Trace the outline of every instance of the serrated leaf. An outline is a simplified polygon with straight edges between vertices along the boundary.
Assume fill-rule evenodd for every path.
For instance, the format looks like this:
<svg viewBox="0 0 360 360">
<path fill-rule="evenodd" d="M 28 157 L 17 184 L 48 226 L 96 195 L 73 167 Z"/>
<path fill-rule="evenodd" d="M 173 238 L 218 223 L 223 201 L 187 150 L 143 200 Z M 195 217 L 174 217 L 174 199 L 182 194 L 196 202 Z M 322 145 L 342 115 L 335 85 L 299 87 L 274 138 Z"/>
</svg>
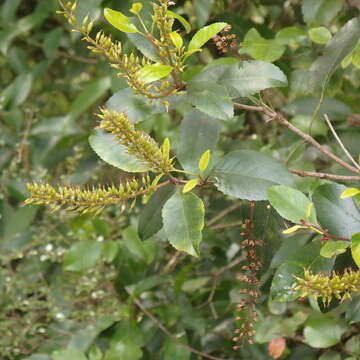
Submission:
<svg viewBox="0 0 360 360">
<path fill-rule="evenodd" d="M 102 130 L 96 129 L 89 138 L 89 143 L 92 148 L 95 152 L 101 159 L 109 164 L 127 172 L 144 172 L 149 170 L 149 167 L 143 164 L 137 159 L 133 156 L 127 153 L 126 147 L 118 143 L 115 136 L 111 134 L 106 133 Z"/>
<path fill-rule="evenodd" d="M 200 172 L 204 172 L 208 167 L 211 156 L 211 152 L 210 150 L 206 150 L 202 155 L 199 161 L 199 165 L 198 165 Z"/>
<path fill-rule="evenodd" d="M 360 194 L 360 189 L 354 188 L 346 188 L 341 194 L 340 198 L 343 199 L 356 196 L 356 195 Z"/>
<path fill-rule="evenodd" d="M 208 41 L 224 28 L 228 24 L 220 22 L 219 23 L 215 23 L 204 27 L 196 32 L 189 44 L 188 50 L 192 50 L 199 49 Z"/>
<path fill-rule="evenodd" d="M 132 13 L 136 15 L 139 15 L 143 7 L 143 4 L 138 2 L 134 3 L 133 3 L 131 8 L 130 11 Z"/>
<path fill-rule="evenodd" d="M 272 187 L 268 189 L 267 194 L 268 199 L 277 212 L 284 218 L 293 222 L 293 223 L 300 224 L 302 220 L 307 221 L 314 225 L 317 224 L 315 208 L 313 211 L 310 211 L 310 217 L 308 217 L 308 210 L 312 203 L 303 193 L 296 189 L 282 185 L 272 186 Z"/>
<path fill-rule="evenodd" d="M 182 193 L 183 191 L 184 195 L 185 193 L 189 192 L 195 188 L 199 183 L 199 179 L 195 178 L 197 179 L 192 179 L 190 180 L 184 185 Z"/>
<path fill-rule="evenodd" d="M 148 83 L 156 81 L 167 76 L 171 73 L 173 67 L 169 65 L 157 64 L 152 64 L 150 65 L 146 65 L 139 70 L 139 75 L 141 79 L 144 83 Z"/>
<path fill-rule="evenodd" d="M 189 33 L 191 30 L 191 26 L 190 24 L 185 18 L 178 14 L 172 11 L 168 10 L 167 9 L 167 14 L 171 16 L 176 19 L 182 24 L 186 31 L 186 33 Z"/>
<path fill-rule="evenodd" d="M 227 154 L 215 168 L 211 176 L 218 190 L 226 194 L 237 198 L 251 200 L 267 200 L 267 189 L 274 185 L 281 184 L 290 186 L 294 184 L 294 178 L 282 164 L 277 160 L 267 155 L 251 150 L 239 150 Z"/>
<path fill-rule="evenodd" d="M 178 32 L 174 31 L 175 32 L 170 33 L 170 37 L 173 43 L 177 49 L 180 49 L 183 45 L 183 40 L 181 36 Z"/>
<path fill-rule="evenodd" d="M 309 36 L 312 41 L 318 44 L 326 44 L 332 37 L 332 35 L 329 30 L 325 27 L 314 27 L 316 28 L 311 28 L 309 31 Z"/>
<path fill-rule="evenodd" d="M 351 249 L 352 257 L 355 262 L 360 269 L 360 232 L 356 232 L 358 233 L 353 234 L 351 238 Z"/>
<path fill-rule="evenodd" d="M 138 30 L 135 25 L 130 22 L 129 18 L 120 12 L 109 8 L 105 8 L 104 11 L 104 16 L 109 23 L 117 29 L 123 32 L 130 33 L 134 33 L 138 32 Z"/>
<path fill-rule="evenodd" d="M 162 214 L 165 232 L 171 245 L 175 247 L 178 251 L 183 251 L 193 256 L 198 257 L 199 255 L 199 249 L 202 238 L 202 230 L 204 226 L 204 216 L 205 212 L 202 200 L 192 193 L 184 194 L 178 191 L 167 201 L 163 208 Z"/>
</svg>

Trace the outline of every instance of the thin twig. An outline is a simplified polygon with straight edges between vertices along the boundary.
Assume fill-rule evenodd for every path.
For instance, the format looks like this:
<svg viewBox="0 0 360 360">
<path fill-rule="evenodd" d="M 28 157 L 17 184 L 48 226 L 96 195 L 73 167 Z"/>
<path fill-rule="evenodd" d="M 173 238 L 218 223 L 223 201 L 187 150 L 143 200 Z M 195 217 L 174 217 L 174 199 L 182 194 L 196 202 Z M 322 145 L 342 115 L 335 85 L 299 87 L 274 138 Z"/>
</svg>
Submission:
<svg viewBox="0 0 360 360">
<path fill-rule="evenodd" d="M 213 360 L 224 360 L 224 359 L 205 353 L 182 343 L 178 338 L 177 336 L 172 333 L 153 315 L 149 312 L 146 308 L 138 299 L 134 298 L 133 297 L 133 301 L 140 310 L 154 322 L 156 326 L 181 347 L 189 351 L 190 352 L 205 358 Z M 131 296 L 131 293 L 129 292 L 125 289 L 130 296 Z"/>
<path fill-rule="evenodd" d="M 293 173 L 303 177 L 309 176 L 310 177 L 314 177 L 322 179 L 326 179 L 338 181 L 360 181 L 360 176 L 347 176 L 331 174 L 319 172 L 314 172 L 301 170 L 295 169 L 288 169 Z"/>
<path fill-rule="evenodd" d="M 221 224 L 210 226 L 209 228 L 212 230 L 219 230 L 228 228 L 237 227 L 241 226 L 243 223 L 243 221 L 236 221 L 238 222 L 228 223 Z"/>
<path fill-rule="evenodd" d="M 238 203 L 235 203 L 229 207 L 225 209 L 216 215 L 207 222 L 207 226 L 210 226 L 217 222 L 230 213 L 236 210 L 241 207 L 242 203 L 240 202 L 236 202 Z"/>
<path fill-rule="evenodd" d="M 329 118 L 327 114 L 324 114 L 324 117 L 332 133 L 340 146 L 348 158 L 355 166 L 359 171 L 360 169 L 360 165 L 356 162 L 352 156 L 346 148 L 337 134 L 334 128 L 331 123 Z"/>
<path fill-rule="evenodd" d="M 305 133 L 301 130 L 293 125 L 281 114 L 271 110 L 263 106 L 252 106 L 241 104 L 236 103 L 234 106 L 241 109 L 261 112 L 266 115 L 267 119 L 266 122 L 273 120 L 277 120 L 280 124 L 287 128 L 302 138 L 308 143 L 333 160 L 348 170 L 355 173 L 359 173 L 359 169 L 349 164 L 328 150 L 319 143 L 310 135 Z"/>
</svg>

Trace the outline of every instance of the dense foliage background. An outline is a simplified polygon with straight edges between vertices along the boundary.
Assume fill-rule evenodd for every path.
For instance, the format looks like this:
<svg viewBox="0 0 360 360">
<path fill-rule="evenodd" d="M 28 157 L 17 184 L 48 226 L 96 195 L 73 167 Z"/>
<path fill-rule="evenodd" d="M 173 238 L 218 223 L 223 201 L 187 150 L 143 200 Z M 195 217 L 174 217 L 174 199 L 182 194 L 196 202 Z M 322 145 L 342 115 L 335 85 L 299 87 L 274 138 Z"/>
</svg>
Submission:
<svg viewBox="0 0 360 360">
<path fill-rule="evenodd" d="M 117 183 L 128 175 L 100 160 L 89 145 L 88 138 L 98 122 L 98 107 L 112 96 L 112 106 L 125 107 L 132 116 L 145 120 L 138 125 L 160 142 L 169 137 L 183 163 L 196 164 L 203 151 L 212 148 L 214 162 L 230 151 L 244 149 L 255 150 L 279 159 L 289 168 L 310 172 L 319 171 L 344 176 L 353 175 L 276 122 L 265 123 L 261 114 L 233 108 L 217 102 L 218 96 L 196 88 L 191 90 L 201 113 L 191 113 L 189 103 L 172 104 L 168 113 L 161 104 L 150 104 L 131 96 L 123 79 L 119 78 L 102 57 L 91 54 L 62 17 L 56 13 L 60 6 L 56 0 L 4 0 L 0 7 L 0 193 L 0 358 L 39 360 L 131 360 L 144 359 L 181 360 L 207 358 L 218 359 L 269 359 L 273 358 L 339 360 L 360 358 L 360 296 L 355 292 L 341 303 L 335 297 L 327 307 L 315 298 L 301 298 L 294 292 L 295 276 L 304 277 L 304 268 L 329 274 L 333 268 L 341 274 L 346 267 L 358 270 L 349 251 L 340 244 L 320 255 L 323 244 L 314 232 L 306 231 L 283 235 L 283 231 L 293 225 L 281 217 L 267 201 L 249 203 L 206 187 L 198 189 L 206 209 L 206 224 L 199 258 L 177 251 L 169 245 L 156 217 L 172 191 L 164 187 L 145 206 L 138 201 L 134 208 L 110 207 L 99 215 L 75 215 L 62 211 L 53 214 L 43 207 L 22 205 L 27 196 L 26 182 L 38 181 L 60 184 L 92 185 Z M 346 23 L 359 15 L 360 2 L 356 0 L 256 0 L 206 0 L 180 1 L 171 9 L 186 18 L 192 24 L 192 32 L 183 38 L 189 40 L 196 30 L 209 23 L 220 21 L 230 24 L 237 43 L 224 55 L 211 40 L 202 51 L 189 58 L 183 80 L 187 82 L 205 70 L 208 78 L 214 64 L 229 64 L 236 59 L 253 59 L 275 63 L 289 78 L 289 86 L 262 91 L 264 101 L 287 116 L 291 123 L 306 133 L 320 99 L 322 104 L 313 122 L 311 135 L 344 160 L 345 156 L 324 120 L 323 113 L 328 114 L 344 145 L 359 163 L 360 125 L 360 47 L 340 47 L 351 39 L 337 39 L 330 49 L 325 47 Z M 359 181 L 328 180 L 317 177 L 296 177 L 296 188 L 314 199 L 321 225 L 339 237 L 349 238 L 360 229 L 358 203 L 350 198 L 344 206 L 337 201 L 346 186 L 359 187 Z M 242 325 L 243 317 L 237 320 L 236 305 L 241 302 L 244 285 L 243 268 L 248 262 L 241 242 L 249 236 L 265 244 L 257 249 L 255 260 L 261 262 L 256 309 L 258 321 L 252 311 L 246 312 L 257 331 L 251 342 L 234 349 L 234 331 Z M 96 21 L 96 29 L 103 29 L 122 41 L 124 51 L 129 52 L 135 45 L 124 34 L 111 27 L 102 17 L 102 8 L 107 7 L 129 14 L 131 0 L 79 0 L 76 15 L 79 22 L 88 14 Z M 328 56 L 319 67 L 330 75 L 325 89 L 320 83 L 311 84 L 306 77 L 318 75 L 308 69 L 324 53 Z M 150 10 L 149 2 L 143 0 L 145 12 Z M 253 224 L 244 232 L 246 218 Z M 355 29 L 351 36 L 357 40 L 360 32 Z M 209 115 L 218 119 L 215 124 Z"/>
</svg>

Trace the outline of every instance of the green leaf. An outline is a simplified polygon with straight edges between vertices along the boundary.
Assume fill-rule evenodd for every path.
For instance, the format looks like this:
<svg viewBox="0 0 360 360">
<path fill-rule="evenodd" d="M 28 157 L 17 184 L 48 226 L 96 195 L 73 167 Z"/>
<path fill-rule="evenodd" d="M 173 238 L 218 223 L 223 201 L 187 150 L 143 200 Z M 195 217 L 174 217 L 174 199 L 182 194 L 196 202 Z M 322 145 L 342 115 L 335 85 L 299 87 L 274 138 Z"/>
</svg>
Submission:
<svg viewBox="0 0 360 360">
<path fill-rule="evenodd" d="M 283 54 L 285 50 L 285 46 L 276 40 L 271 40 L 265 39 L 260 35 L 256 29 L 252 28 L 247 33 L 241 46 L 240 53 L 244 53 L 249 55 L 255 59 L 264 61 L 271 62 L 278 60 Z"/>
<path fill-rule="evenodd" d="M 360 212 L 356 206 L 352 198 L 342 199 L 340 197 L 345 188 L 345 186 L 337 184 L 325 184 L 318 187 L 313 194 L 313 201 L 318 215 L 317 218 L 324 229 L 328 229 L 329 233 L 334 236 L 338 236 L 348 238 L 350 239 L 353 233 L 359 232 L 360 228 Z"/>
<path fill-rule="evenodd" d="M 315 2 L 312 0 L 302 0 L 302 11 L 304 19 L 306 23 L 313 23 L 317 24 L 328 25 L 331 21 L 343 7 L 343 0 L 318 0 Z"/>
<path fill-rule="evenodd" d="M 187 182 L 184 186 L 182 191 L 184 194 L 191 191 L 192 190 L 199 184 L 199 180 L 197 177 L 196 179 L 192 179 Z"/>
<path fill-rule="evenodd" d="M 327 259 L 319 255 L 322 244 L 320 241 L 315 241 L 300 247 L 296 251 L 290 254 L 285 261 L 285 262 L 280 265 L 273 278 L 270 292 L 272 299 L 282 302 L 289 301 L 294 301 L 300 294 L 296 291 L 294 289 L 296 285 L 296 281 L 295 277 L 303 277 L 305 268 L 310 270 L 314 273 L 322 272 L 328 274 L 332 269 L 334 262 L 334 258 L 330 259 Z"/>
<path fill-rule="evenodd" d="M 311 201 L 301 192 L 293 188 L 281 185 L 273 186 L 267 190 L 267 197 L 271 204 L 280 215 L 284 218 L 293 222 L 293 223 L 300 224 L 302 219 L 315 225 L 317 224 L 316 215 L 314 208 L 310 215 L 309 219 L 306 212 L 311 205 Z"/>
<path fill-rule="evenodd" d="M 344 349 L 345 347 L 346 352 L 353 355 L 360 355 L 360 335 L 356 335 L 354 334 L 346 343 Z"/>
<path fill-rule="evenodd" d="M 71 119 L 75 120 L 82 114 L 90 107 L 102 97 L 104 96 L 109 89 L 111 84 L 110 77 L 104 77 L 90 82 L 75 99 L 72 103 L 70 109 L 69 115 Z"/>
<path fill-rule="evenodd" d="M 133 255 L 137 258 L 144 261 L 149 265 L 153 260 L 153 258 L 145 246 L 145 243 L 141 241 L 139 237 L 135 228 L 131 226 L 128 227 L 122 231 L 122 236 L 124 240 L 124 242 L 126 246 Z"/>
<path fill-rule="evenodd" d="M 140 214 L 138 229 L 139 235 L 142 240 L 145 240 L 151 237 L 161 230 L 163 226 L 162 215 L 162 207 L 173 194 L 176 186 L 169 185 L 158 190 L 155 193 L 150 199 L 149 201 L 142 210 Z"/>
<path fill-rule="evenodd" d="M 332 37 L 332 35 L 329 30 L 325 27 L 314 27 L 316 28 L 311 28 L 309 31 L 309 36 L 312 41 L 318 44 L 326 44 Z"/>
<path fill-rule="evenodd" d="M 162 351 L 163 351 L 163 360 L 189 360 L 191 355 L 190 351 L 182 347 L 173 340 L 168 337 L 166 338 Z M 186 335 L 179 339 L 183 344 L 187 344 L 187 343 Z"/>
<path fill-rule="evenodd" d="M 105 8 L 104 11 L 104 15 L 107 21 L 113 26 L 117 29 L 123 32 L 130 33 L 134 33 L 138 32 L 138 31 L 135 25 L 130 22 L 129 18 L 120 12 L 109 8 Z"/>
<path fill-rule="evenodd" d="M 106 133 L 100 129 L 95 129 L 89 139 L 89 143 L 92 148 L 101 159 L 111 165 L 127 172 L 144 172 L 149 170 L 149 167 L 143 164 L 133 156 L 127 153 L 126 147 L 118 143 L 115 136 L 111 134 Z"/>
<path fill-rule="evenodd" d="M 305 40 L 307 37 L 306 31 L 296 26 L 292 26 L 288 27 L 285 27 L 280 30 L 276 33 L 275 39 L 277 43 L 284 45 L 295 45 Z"/>
<path fill-rule="evenodd" d="M 58 49 L 63 32 L 61 28 L 56 28 L 47 34 L 46 34 L 43 45 L 43 48 L 44 52 L 48 58 L 54 57 L 56 54 L 56 50 Z"/>
<path fill-rule="evenodd" d="M 215 149 L 215 147 L 219 138 L 220 130 L 220 125 L 218 120 L 203 113 L 196 110 L 191 111 L 186 113 L 180 126 L 180 141 L 177 147 L 176 155 L 185 171 L 197 173 L 198 169 L 198 161 L 205 151 Z"/>
<path fill-rule="evenodd" d="M 157 62 L 160 60 L 156 51 L 150 40 L 139 33 L 128 33 L 126 34 L 128 38 L 143 55 L 152 60 Z"/>
<path fill-rule="evenodd" d="M 110 350 L 109 350 L 105 353 L 104 360 L 138 360 L 142 358 L 143 354 L 139 346 L 136 345 L 130 341 L 119 341 L 114 345 L 112 346 Z"/>
<path fill-rule="evenodd" d="M 186 31 L 186 33 L 189 33 L 191 30 L 191 26 L 190 24 L 185 18 L 178 14 L 172 11 L 168 10 L 167 9 L 167 14 L 171 16 L 176 19 L 182 24 Z"/>
<path fill-rule="evenodd" d="M 105 243 L 104 241 L 102 252 L 102 258 L 105 262 L 110 263 L 112 263 L 116 257 L 119 251 L 119 243 L 114 241 L 106 241 Z"/>
<path fill-rule="evenodd" d="M 130 11 L 132 13 L 136 15 L 139 15 L 143 7 L 143 4 L 138 2 L 134 3 L 133 3 L 131 8 Z"/>
<path fill-rule="evenodd" d="M 154 114 L 160 113 L 164 111 L 164 105 L 159 105 L 155 102 L 149 104 L 144 96 L 134 94 L 130 88 L 126 88 L 117 92 L 107 101 L 106 105 L 109 110 L 114 110 L 120 112 L 126 113 L 129 120 L 134 123 L 137 123 L 147 119 Z"/>
<path fill-rule="evenodd" d="M 167 201 L 163 208 L 162 214 L 165 231 L 170 243 L 178 250 L 183 251 L 194 256 L 199 256 L 199 248 L 202 238 L 202 230 L 204 226 L 204 216 L 205 212 L 203 202 L 194 193 L 183 194 L 178 191 Z"/>
<path fill-rule="evenodd" d="M 211 82 L 203 81 L 190 82 L 187 87 L 187 100 L 192 104 L 199 110 L 215 118 L 223 120 L 227 120 L 231 119 L 234 115 L 234 107 L 233 103 L 228 95 L 225 86 L 215 84 Z"/>
<path fill-rule="evenodd" d="M 199 277 L 185 281 L 182 286 L 181 289 L 186 292 L 195 292 L 199 290 L 205 286 L 209 281 L 212 278 L 208 276 L 202 276 L 204 277 Z"/>
<path fill-rule="evenodd" d="M 355 262 L 360 269 L 360 232 L 356 232 L 358 233 L 353 234 L 351 238 L 351 249 L 352 257 Z"/>
<path fill-rule="evenodd" d="M 208 41 L 224 28 L 228 24 L 220 22 L 218 23 L 214 23 L 210 25 L 204 27 L 197 31 L 191 40 L 189 44 L 188 50 L 192 50 L 199 49 Z"/>
<path fill-rule="evenodd" d="M 175 32 L 170 33 L 170 37 L 173 43 L 177 49 L 181 49 L 181 48 L 183 45 L 183 41 L 182 37 L 178 32 L 174 31 Z"/>
<path fill-rule="evenodd" d="M 346 328 L 339 319 L 336 319 L 331 316 L 332 315 L 319 313 L 313 313 L 307 321 L 304 328 L 304 338 L 306 343 L 311 346 L 315 348 L 325 348 L 333 346 L 339 343 L 343 334 L 346 330 Z"/>
<path fill-rule="evenodd" d="M 326 45 L 323 56 L 317 58 L 310 68 L 309 71 L 301 73 L 301 77 L 302 87 L 309 93 L 317 93 L 322 91 L 326 86 L 332 74 L 342 61 L 353 49 L 356 45 L 360 36 L 360 18 L 354 18 L 346 23 L 334 36 Z"/>
<path fill-rule="evenodd" d="M 199 161 L 199 162 L 198 166 L 201 173 L 203 173 L 208 167 L 211 155 L 211 151 L 209 150 L 208 150 L 204 152 Z"/>
<path fill-rule="evenodd" d="M 352 113 L 352 111 L 350 107 L 340 100 L 328 97 L 325 97 L 320 107 L 318 114 L 318 119 L 323 119 L 325 113 L 333 120 L 343 120 L 344 118 Z M 305 115 L 312 116 L 319 102 L 318 98 L 314 97 L 306 96 L 308 97 L 300 97 L 291 102 L 282 108 L 283 111 L 292 116 L 301 115 Z"/>
<path fill-rule="evenodd" d="M 66 350 L 61 350 L 53 352 L 52 356 L 52 360 L 62 360 L 66 359 L 77 360 L 87 360 L 87 359 L 84 353 L 81 351 L 73 349 L 68 349 Z"/>
<path fill-rule="evenodd" d="M 139 75 L 144 83 L 148 83 L 156 81 L 169 75 L 173 69 L 173 67 L 169 65 L 155 64 L 150 64 L 152 65 L 147 65 L 143 66 L 139 72 Z"/>
<path fill-rule="evenodd" d="M 102 250 L 102 244 L 96 241 L 86 240 L 82 240 L 73 244 L 65 256 L 63 262 L 64 269 L 67 271 L 80 271 L 91 268 L 96 265 L 97 261 L 100 259 Z"/>
<path fill-rule="evenodd" d="M 282 164 L 277 160 L 267 155 L 251 150 L 239 150 L 227 154 L 214 169 L 212 176 L 216 187 L 223 193 L 237 198 L 251 200 L 267 200 L 267 189 L 273 185 L 280 184 L 291 186 L 294 184 L 294 178 Z"/>
<path fill-rule="evenodd" d="M 326 136 L 327 132 L 328 132 L 328 128 L 324 121 L 318 118 L 318 117 L 313 120 L 312 116 L 309 115 L 305 115 L 297 114 L 291 121 L 292 124 L 304 132 L 308 132 L 311 124 L 311 132 L 312 136 L 320 136 L 318 135 Z"/>
<path fill-rule="evenodd" d="M 197 24 L 200 27 L 204 26 L 208 20 L 215 0 L 198 0 L 193 3 L 193 4 L 195 11 Z"/>
<path fill-rule="evenodd" d="M 319 358 L 319 360 L 341 360 L 341 354 L 337 352 L 332 350 L 327 350 L 329 351 L 325 351 Z M 347 360 L 349 360 L 348 358 Z"/>
<path fill-rule="evenodd" d="M 334 241 L 330 240 L 325 243 L 321 249 L 320 254 L 322 256 L 326 258 L 331 258 L 343 253 L 345 253 L 350 244 L 349 242 L 341 241 Z"/>
<path fill-rule="evenodd" d="M 360 194 L 360 189 L 356 188 L 346 188 L 341 194 L 340 198 L 343 199 L 356 196 L 356 195 Z"/>
</svg>

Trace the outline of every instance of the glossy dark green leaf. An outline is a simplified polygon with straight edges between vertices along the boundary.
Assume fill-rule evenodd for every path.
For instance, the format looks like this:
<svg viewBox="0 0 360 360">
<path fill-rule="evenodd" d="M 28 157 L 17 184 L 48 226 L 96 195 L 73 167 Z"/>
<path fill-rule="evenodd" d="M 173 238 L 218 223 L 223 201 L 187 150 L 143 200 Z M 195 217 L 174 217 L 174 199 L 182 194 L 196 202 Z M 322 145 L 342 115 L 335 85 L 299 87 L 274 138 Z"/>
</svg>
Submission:
<svg viewBox="0 0 360 360">
<path fill-rule="evenodd" d="M 127 153 L 126 147 L 118 143 L 114 135 L 106 133 L 102 129 L 97 129 L 93 131 L 93 134 L 89 138 L 89 143 L 92 148 L 101 159 L 111 165 L 128 172 L 143 172 L 149 170 L 148 166 L 143 164 L 133 156 Z"/>
<path fill-rule="evenodd" d="M 218 190 L 227 195 L 242 199 L 253 200 L 267 200 L 267 189 L 274 185 L 281 184 L 290 186 L 294 185 L 294 178 L 282 164 L 277 160 L 267 155 L 251 150 L 239 150 L 227 154 L 216 166 L 211 176 Z"/>
<path fill-rule="evenodd" d="M 212 117 L 217 118 L 223 120 L 227 120 L 231 119 L 234 115 L 234 107 L 233 103 L 228 95 L 225 87 L 223 86 L 212 83 L 210 82 L 203 81 L 191 83 L 191 81 L 187 88 L 187 100 L 192 104 L 199 110 L 203 112 Z"/>
<path fill-rule="evenodd" d="M 318 219 L 323 228 L 328 230 L 331 235 L 343 237 L 350 239 L 353 234 L 360 231 L 360 212 L 352 198 L 340 199 L 341 193 L 345 190 L 345 186 L 337 184 L 325 184 L 316 189 L 313 195 L 313 201 L 318 215 Z"/>
<path fill-rule="evenodd" d="M 342 322 L 328 314 L 315 313 L 311 315 L 311 316 L 305 324 L 304 333 L 305 342 L 309 345 L 315 348 L 325 348 L 333 346 L 340 342 L 342 336 L 346 329 L 346 328 Z"/>
<path fill-rule="evenodd" d="M 100 259 L 102 250 L 102 244 L 97 241 L 86 240 L 82 240 L 73 244 L 65 256 L 63 262 L 64 269 L 67 271 L 80 271 L 91 268 L 96 265 L 97 261 Z"/>
<path fill-rule="evenodd" d="M 205 212 L 202 200 L 192 193 L 183 194 L 178 190 L 165 204 L 163 208 L 162 213 L 164 228 L 170 244 L 180 251 L 183 251 L 194 256 L 199 256 L 200 248 L 200 244 L 202 240 L 202 230 L 204 226 L 204 216 Z"/>
<path fill-rule="evenodd" d="M 219 120 L 204 113 L 194 109 L 193 111 L 187 112 L 184 117 L 180 126 L 180 140 L 176 150 L 176 154 L 184 170 L 196 173 L 198 172 L 198 164 L 199 160 L 205 151 L 214 149 L 219 138 L 220 130 L 220 125 Z"/>
<path fill-rule="evenodd" d="M 303 193 L 296 189 L 289 187 L 281 185 L 276 185 L 268 189 L 267 193 L 268 199 L 270 203 L 282 217 L 293 222 L 293 223 L 300 224 L 302 219 L 313 224 L 317 224 L 316 216 L 316 212 L 311 207 L 311 202 Z"/>
<path fill-rule="evenodd" d="M 163 227 L 162 214 L 162 207 L 174 192 L 176 187 L 170 185 L 159 189 L 152 196 L 149 201 L 142 210 L 140 214 L 138 229 L 139 235 L 142 240 L 145 240 L 156 234 Z"/>
</svg>

